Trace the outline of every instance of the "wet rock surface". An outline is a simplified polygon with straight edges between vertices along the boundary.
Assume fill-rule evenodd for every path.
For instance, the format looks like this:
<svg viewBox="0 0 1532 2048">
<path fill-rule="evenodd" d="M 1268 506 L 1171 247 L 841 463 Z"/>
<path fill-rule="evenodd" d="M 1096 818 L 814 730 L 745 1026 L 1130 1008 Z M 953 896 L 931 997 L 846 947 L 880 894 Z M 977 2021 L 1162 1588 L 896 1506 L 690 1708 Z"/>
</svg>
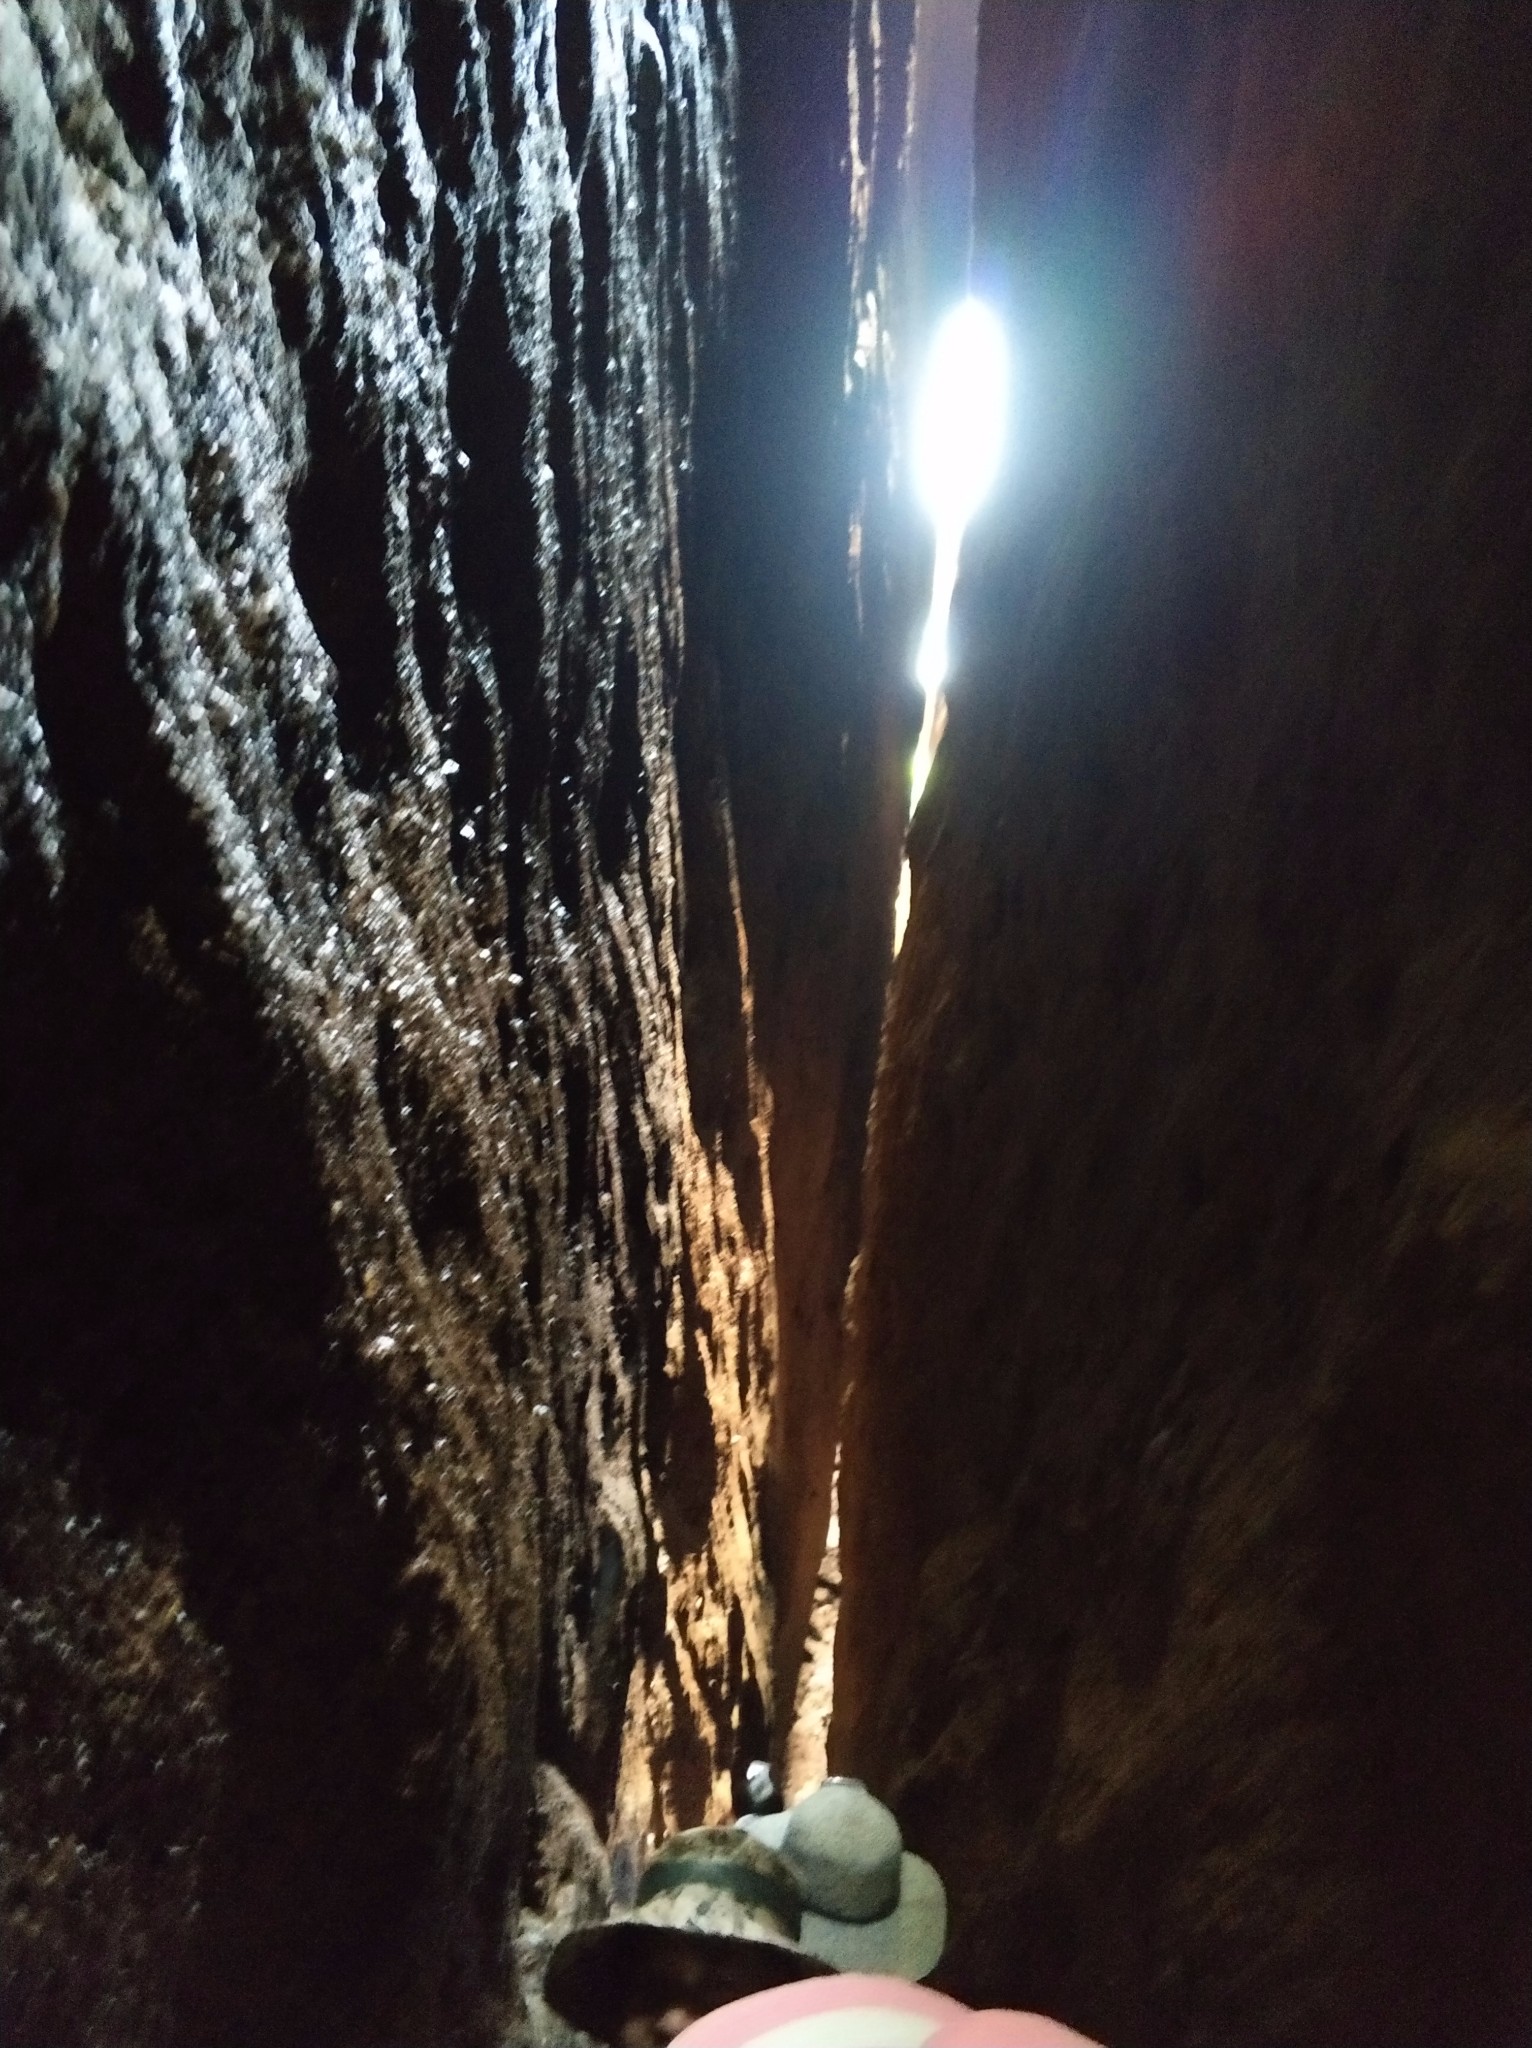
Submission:
<svg viewBox="0 0 1532 2048">
<path fill-rule="evenodd" d="M 754 1544 L 774 1324 L 761 1100 L 753 1079 L 729 838 L 703 760 L 682 786 L 673 734 L 687 672 L 676 512 L 694 351 L 727 218 L 728 19 L 690 0 L 653 5 L 59 7 L 0 7 L 0 1416 L 6 1474 L 0 1783 L 7 2037 L 18 2042 L 492 2042 L 517 2023 L 509 1931 L 541 1756 L 621 1841 L 725 1806 L 741 1701 L 767 1713 L 771 1627 Z M 681 1002 L 681 955 L 695 955 L 733 1004 Z M 693 1098 L 691 1074 L 723 1069 L 744 1083 Z"/>
<path fill-rule="evenodd" d="M 1461 7 L 1396 15 L 1383 62 L 1368 10 L 1225 9 L 1198 22 L 1134 8 L 990 8 L 981 27 L 978 198 L 981 275 L 1004 298 L 1022 366 L 1009 487 L 972 539 L 962 610 L 973 650 L 913 841 L 914 913 L 894 982 L 873 1116 L 841 1499 L 844 1572 L 831 1759 L 884 1792 L 951 1887 L 954 1938 L 938 1980 L 972 2001 L 1040 2006 L 1108 2041 L 1513 2042 L 1532 2025 L 1528 1896 L 1532 1438 L 1526 1026 L 1532 932 L 1527 645 L 1528 200 L 1515 79 L 1531 55 L 1521 17 Z"/>
</svg>

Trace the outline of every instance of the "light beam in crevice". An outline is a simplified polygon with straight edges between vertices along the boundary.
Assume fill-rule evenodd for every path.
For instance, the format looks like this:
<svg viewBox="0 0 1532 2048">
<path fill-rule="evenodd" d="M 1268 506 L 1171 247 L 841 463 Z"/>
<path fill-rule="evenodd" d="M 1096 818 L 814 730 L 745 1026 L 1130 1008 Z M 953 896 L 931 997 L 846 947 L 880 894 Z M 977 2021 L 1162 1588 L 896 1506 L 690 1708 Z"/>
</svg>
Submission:
<svg viewBox="0 0 1532 2048">
<path fill-rule="evenodd" d="M 996 482 L 1005 428 L 1009 353 L 997 315 L 980 300 L 968 296 L 944 317 L 931 347 L 918 400 L 912 451 L 914 488 L 935 532 L 931 599 L 916 655 L 915 676 L 925 698 L 925 711 L 911 771 L 910 817 L 920 802 L 946 722 L 946 683 L 950 668 L 950 616 L 965 529 Z M 910 878 L 908 860 L 903 863 L 895 915 L 894 952 L 900 951 L 909 910 Z"/>
</svg>

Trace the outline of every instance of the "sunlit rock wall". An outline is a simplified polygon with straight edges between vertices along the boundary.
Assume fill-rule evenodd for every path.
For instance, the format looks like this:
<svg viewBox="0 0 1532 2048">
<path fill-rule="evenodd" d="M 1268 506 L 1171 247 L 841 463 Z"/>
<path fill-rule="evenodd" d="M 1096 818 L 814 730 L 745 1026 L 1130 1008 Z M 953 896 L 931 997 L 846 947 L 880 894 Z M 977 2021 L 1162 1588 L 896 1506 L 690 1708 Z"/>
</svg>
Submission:
<svg viewBox="0 0 1532 2048">
<path fill-rule="evenodd" d="M 914 836 L 913 920 L 895 975 L 873 1117 L 842 1491 L 844 1579 L 831 1757 L 884 1789 L 951 1886 L 954 1934 L 940 1980 L 977 2001 L 1043 2006 L 1110 2042 L 1511 2043 L 1532 2030 L 1532 1668 L 1532 1284 L 1528 1224 L 1532 758 L 1528 689 L 1532 252 L 1523 88 L 1532 49 L 1523 12 L 1484 8 L 1372 9 L 986 6 L 981 27 L 978 196 L 981 279 L 1001 300 L 1018 355 L 1016 423 L 1001 500 L 973 532 L 950 726 Z"/>
<path fill-rule="evenodd" d="M 693 363 L 729 217 L 730 23 L 700 0 L 263 5 L 0 0 L 0 1673 L 3 2011 L 11 2042 L 491 2042 L 513 2021 L 507 1922 L 523 1862 L 534 1758 L 541 1755 L 620 1841 L 725 1803 L 738 1703 L 766 1689 L 770 1625 L 752 1557 L 773 1333 L 769 1206 L 729 834 L 706 758 L 683 789 L 671 736 L 686 673 L 677 535 Z M 680 1002 L 681 949 L 720 967 L 724 1001 Z M 692 1073 L 743 1077 L 693 1101 Z"/>
</svg>

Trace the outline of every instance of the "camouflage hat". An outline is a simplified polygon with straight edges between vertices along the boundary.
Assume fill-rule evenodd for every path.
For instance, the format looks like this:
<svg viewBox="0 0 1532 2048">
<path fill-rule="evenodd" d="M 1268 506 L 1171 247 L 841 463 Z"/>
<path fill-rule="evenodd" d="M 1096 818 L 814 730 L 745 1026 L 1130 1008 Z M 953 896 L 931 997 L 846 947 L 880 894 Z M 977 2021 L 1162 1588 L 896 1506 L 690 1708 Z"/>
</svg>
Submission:
<svg viewBox="0 0 1532 2048">
<path fill-rule="evenodd" d="M 770 1848 L 736 1828 L 701 1828 L 682 1832 L 661 1845 L 642 1877 L 634 1909 L 600 1924 L 572 1930 L 552 1950 L 544 1987 L 546 2003 L 572 2024 L 602 2040 L 613 2041 L 628 2017 L 684 2005 L 699 2015 L 752 1993 L 808 1977 L 833 1973 L 834 1965 L 806 1954 L 798 1945 L 803 1905 L 794 1875 Z"/>
</svg>

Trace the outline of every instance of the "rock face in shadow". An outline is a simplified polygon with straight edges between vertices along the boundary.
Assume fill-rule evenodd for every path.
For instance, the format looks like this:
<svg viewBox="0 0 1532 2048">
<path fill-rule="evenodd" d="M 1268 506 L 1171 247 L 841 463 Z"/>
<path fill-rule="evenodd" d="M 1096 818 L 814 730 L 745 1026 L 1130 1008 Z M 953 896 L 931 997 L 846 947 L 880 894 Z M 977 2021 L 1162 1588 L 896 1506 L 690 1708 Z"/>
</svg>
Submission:
<svg viewBox="0 0 1532 2048">
<path fill-rule="evenodd" d="M 842 1491 L 843 1604 L 831 1759 L 883 1790 L 952 1888 L 953 1937 L 938 1980 L 974 2002 L 1040 2006 L 1108 2041 L 1434 2043 L 1522 2040 L 1532 2023 L 1531 1783 L 1532 1274 L 1528 1230 L 1532 751 L 1527 690 L 1532 244 L 1519 85 L 1532 52 L 1520 14 L 1459 7 L 1392 14 L 1386 52 L 1370 9 L 1226 8 L 1188 22 L 1153 8 L 991 6 L 981 26 L 978 202 L 981 271 L 1005 305 L 1023 367 L 1003 500 L 972 537 L 961 607 L 973 655 L 914 835 L 913 921 L 895 974 L 871 1133 Z"/>
<path fill-rule="evenodd" d="M 887 465 L 885 381 L 871 357 L 888 343 L 889 306 L 859 307 L 875 339 L 858 353 L 851 299 L 860 283 L 885 288 L 897 241 L 893 160 L 902 138 L 910 7 L 885 7 L 875 57 L 863 7 L 848 11 L 787 0 L 756 0 L 738 11 L 740 83 L 737 150 L 739 227 L 721 343 L 703 364 L 697 438 L 697 516 L 686 554 L 703 602 L 693 609 L 717 663 L 719 724 L 738 851 L 741 908 L 749 934 L 755 1046 L 771 1104 L 770 1176 L 780 1337 L 763 1497 L 764 1558 L 777 1596 L 778 1709 L 771 1735 L 780 1761 L 825 1542 L 844 1382 L 841 1307 L 858 1233 L 862 1155 L 888 965 L 905 796 L 902 725 L 919 716 L 915 693 L 900 681 L 894 643 L 903 591 L 889 588 L 890 521 L 877 485 Z M 849 152 L 848 54 L 860 109 Z M 855 518 L 863 589 L 848 558 Z M 882 204 L 875 221 L 868 200 L 875 170 Z"/>
<path fill-rule="evenodd" d="M 0 10 L 0 1424 L 2 1968 L 8 2040 L 47 2043 L 498 2041 L 513 2015 L 509 1930 L 539 1756 L 620 1840 L 722 1810 L 741 1710 L 769 1703 L 770 1625 L 754 1540 L 774 1326 L 761 1100 L 751 1064 L 729 837 L 702 767 L 683 787 L 672 735 L 685 658 L 676 515 L 693 353 L 728 212 L 728 18 L 704 5 L 209 5 L 186 11 L 31 0 Z M 717 946 L 726 1001 L 681 1002 L 680 956 Z M 746 1085 L 693 1103 L 690 1074 L 723 1066 Z"/>
</svg>

